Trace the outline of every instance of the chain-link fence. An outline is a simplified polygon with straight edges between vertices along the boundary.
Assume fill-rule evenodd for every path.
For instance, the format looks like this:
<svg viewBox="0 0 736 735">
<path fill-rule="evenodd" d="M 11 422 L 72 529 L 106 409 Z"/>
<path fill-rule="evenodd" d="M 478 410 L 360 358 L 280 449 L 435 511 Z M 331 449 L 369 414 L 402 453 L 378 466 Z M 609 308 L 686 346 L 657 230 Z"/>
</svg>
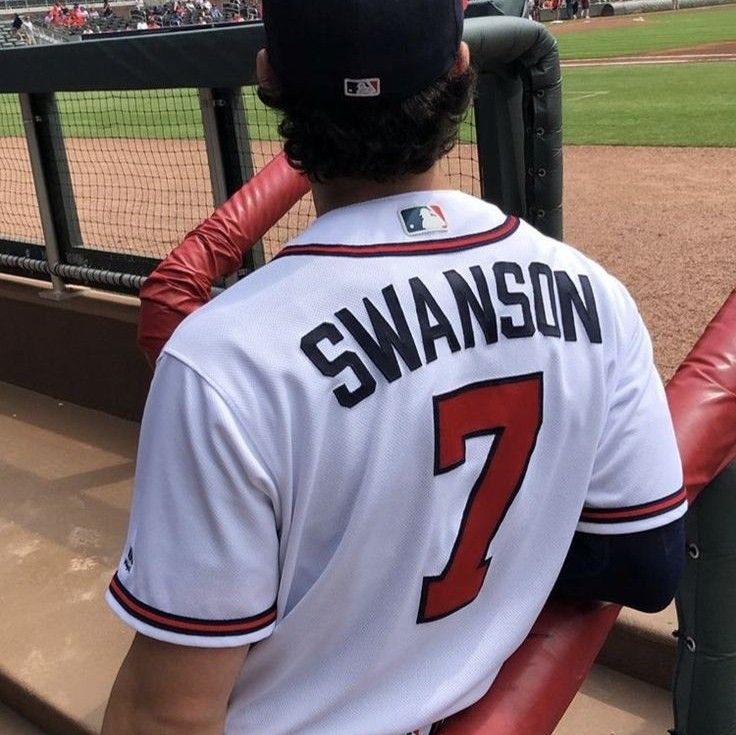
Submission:
<svg viewBox="0 0 736 735">
<path fill-rule="evenodd" d="M 40 245 L 44 242 L 32 173 L 18 95 L 0 93 L 0 239 Z"/>
<path fill-rule="evenodd" d="M 79 246 L 159 259 L 166 256 L 192 227 L 209 215 L 214 205 L 197 90 L 168 90 L 62 93 L 57 95 L 60 127 L 69 167 L 71 192 L 75 202 L 81 238 Z"/>
</svg>

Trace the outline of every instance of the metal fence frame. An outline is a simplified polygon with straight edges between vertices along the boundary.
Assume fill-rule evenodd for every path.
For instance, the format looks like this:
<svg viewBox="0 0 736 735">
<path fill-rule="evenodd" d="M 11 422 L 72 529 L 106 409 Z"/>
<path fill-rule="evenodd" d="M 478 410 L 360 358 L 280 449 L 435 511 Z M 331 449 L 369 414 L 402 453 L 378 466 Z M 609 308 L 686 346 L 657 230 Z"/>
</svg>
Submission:
<svg viewBox="0 0 736 735">
<path fill-rule="evenodd" d="M 245 62 L 235 74 L 222 74 L 223 54 L 195 72 L 190 67 L 165 73 L 166 64 L 159 60 L 157 74 L 151 75 L 151 58 L 202 58 L 203 49 L 211 52 L 215 45 L 205 32 L 154 34 L 123 39 L 101 39 L 75 46 L 72 54 L 68 45 L 14 49 L 2 54 L 6 64 L 0 91 L 18 93 L 45 246 L 0 238 L 0 271 L 51 280 L 55 298 L 63 298 L 66 284 L 102 285 L 112 290 L 135 293 L 159 259 L 92 249 L 83 246 L 55 92 L 74 91 L 198 88 L 202 128 L 213 195 L 212 207 L 219 206 L 253 174 L 241 87 L 255 83 L 255 70 Z M 225 29 L 229 51 L 237 41 L 244 61 L 261 47 L 260 34 L 251 27 Z M 245 266 L 248 270 L 264 262 L 263 253 L 257 247 L 246 258 Z M 223 79 L 232 86 L 220 86 Z"/>
</svg>

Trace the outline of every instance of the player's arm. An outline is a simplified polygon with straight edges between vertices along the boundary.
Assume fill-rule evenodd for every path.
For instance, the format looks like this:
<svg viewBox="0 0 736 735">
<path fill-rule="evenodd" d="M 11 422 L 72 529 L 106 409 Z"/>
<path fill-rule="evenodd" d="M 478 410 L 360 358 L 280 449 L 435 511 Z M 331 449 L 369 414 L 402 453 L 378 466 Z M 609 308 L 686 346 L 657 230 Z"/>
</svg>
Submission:
<svg viewBox="0 0 736 735">
<path fill-rule="evenodd" d="M 137 634 L 115 681 L 104 719 L 101 735 L 223 735 L 228 700 L 236 678 L 243 665 L 248 649 L 248 645 L 231 648 L 198 648 L 175 645 Z"/>
<path fill-rule="evenodd" d="M 663 609 L 674 596 L 684 564 L 684 516 L 687 506 L 680 458 L 663 386 L 654 364 L 651 340 L 633 301 L 624 288 L 618 284 L 612 291 L 612 298 L 617 299 L 618 329 L 617 350 L 610 368 L 612 376 L 608 399 L 608 414 L 600 438 L 587 495 L 578 526 L 555 589 L 558 594 L 575 597 L 611 601 L 649 612 Z"/>
<path fill-rule="evenodd" d="M 637 533 L 614 535 L 598 535 L 580 532 L 576 533 L 552 594 L 565 597 L 613 602 L 646 612 L 656 612 L 665 608 L 673 598 L 679 582 L 684 562 L 685 534 L 683 517 L 663 526 Z"/>
<path fill-rule="evenodd" d="M 105 735 L 222 735 L 227 703 L 250 644 L 267 638 L 275 629 L 279 578 L 277 496 L 271 477 L 249 439 L 236 402 L 178 358 L 165 354 L 159 360 L 142 423 L 130 526 L 120 562 L 106 597 L 114 612 L 137 633 L 113 689 L 103 731 Z"/>
</svg>

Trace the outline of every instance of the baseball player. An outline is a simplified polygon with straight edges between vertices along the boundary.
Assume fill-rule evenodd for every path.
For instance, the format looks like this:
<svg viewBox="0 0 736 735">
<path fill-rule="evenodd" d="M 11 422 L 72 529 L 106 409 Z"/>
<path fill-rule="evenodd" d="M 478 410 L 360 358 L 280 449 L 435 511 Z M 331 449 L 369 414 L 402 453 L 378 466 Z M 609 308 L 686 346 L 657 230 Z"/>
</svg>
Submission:
<svg viewBox="0 0 736 735">
<path fill-rule="evenodd" d="M 158 361 L 143 421 L 129 534 L 107 598 L 114 611 L 138 632 L 112 692 L 102 732 L 203 735 L 387 735 L 424 734 L 486 693 L 502 664 L 522 642 L 551 592 L 659 609 L 672 598 L 682 563 L 685 498 L 673 431 L 646 329 L 627 290 L 592 260 L 480 200 L 449 188 L 437 162 L 453 145 L 474 89 L 459 0 L 320 0 L 265 0 L 267 47 L 257 56 L 261 97 L 282 112 L 286 154 L 311 180 L 318 219 L 271 262 L 193 314 L 177 329 Z"/>
</svg>

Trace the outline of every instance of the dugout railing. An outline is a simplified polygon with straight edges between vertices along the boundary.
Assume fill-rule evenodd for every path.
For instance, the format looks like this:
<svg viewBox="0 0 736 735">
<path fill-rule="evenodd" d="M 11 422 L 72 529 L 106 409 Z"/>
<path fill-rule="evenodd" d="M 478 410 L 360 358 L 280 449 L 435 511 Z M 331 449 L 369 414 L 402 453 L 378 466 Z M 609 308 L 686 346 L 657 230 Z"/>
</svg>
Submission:
<svg viewBox="0 0 736 735">
<path fill-rule="evenodd" d="M 0 271 L 53 281 L 55 295 L 62 297 L 67 285 L 76 284 L 135 294 L 150 270 L 191 230 L 279 151 L 275 116 L 259 104 L 254 93 L 256 51 L 264 45 L 262 24 L 170 33 L 150 33 L 133 37 L 96 39 L 80 44 L 11 49 L 2 53 L 0 84 L 0 248 Z M 463 126 L 460 144 L 447 162 L 455 186 L 480 195 L 555 237 L 562 237 L 562 184 L 560 72 L 555 40 L 543 26 L 517 17 L 468 18 L 465 34 L 479 75 L 478 94 L 469 122 Z M 275 248 L 307 224 L 313 214 L 307 198 L 246 255 L 245 272 L 263 263 Z"/>
</svg>

